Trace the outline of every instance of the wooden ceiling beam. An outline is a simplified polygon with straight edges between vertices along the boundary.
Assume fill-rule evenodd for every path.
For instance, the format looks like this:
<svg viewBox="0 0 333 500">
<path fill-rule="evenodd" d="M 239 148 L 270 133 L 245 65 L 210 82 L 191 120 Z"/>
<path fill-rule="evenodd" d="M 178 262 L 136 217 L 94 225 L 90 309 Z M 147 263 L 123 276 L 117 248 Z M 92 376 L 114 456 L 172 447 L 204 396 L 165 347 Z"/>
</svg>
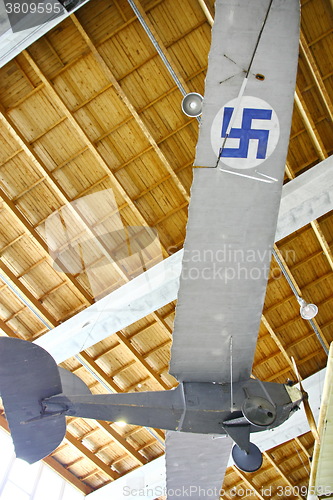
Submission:
<svg viewBox="0 0 333 500">
<path fill-rule="evenodd" d="M 87 495 L 94 490 L 89 486 L 79 479 L 54 458 L 50 456 L 43 459 L 42 461 L 46 464 L 52 469 L 60 476 L 71 484 L 85 495 Z M 0 427 L 3 429 L 9 434 L 9 429 L 8 424 L 3 412 L 1 412 L 0 417 Z"/>
<path fill-rule="evenodd" d="M 40 302 L 41 298 L 36 298 L 17 277 L 8 267 L 1 259 L 0 262 L 0 268 L 3 272 L 21 293 L 27 301 L 31 303 L 33 307 L 35 307 L 38 311 L 50 324 L 50 325 L 54 327 L 58 325 L 59 323 L 53 316 Z"/>
<path fill-rule="evenodd" d="M 265 498 L 261 495 L 259 491 L 252 481 L 251 481 L 247 475 L 240 470 L 234 465 L 230 467 L 232 468 L 232 470 L 236 473 L 238 477 L 240 477 L 242 481 L 246 484 L 246 487 L 251 489 L 260 500 L 265 500 Z"/>
<path fill-rule="evenodd" d="M 318 221 L 314 219 L 311 223 L 312 228 L 321 247 L 323 252 L 326 257 L 329 264 L 331 268 L 332 271 L 333 269 L 333 254 L 329 245 L 321 229 Z"/>
<path fill-rule="evenodd" d="M 155 99 L 151 101 L 141 108 L 136 111 L 140 115 L 153 106 L 172 93 L 178 91 L 178 87 L 175 85 L 163 93 Z M 195 118 L 188 118 L 186 122 L 179 126 L 175 128 L 164 137 L 156 141 L 158 146 L 166 140 L 174 135 L 178 132 L 192 123 L 197 123 Z M 105 132 L 94 141 L 95 145 L 96 144 L 104 139 L 127 123 L 135 118 L 131 115 L 115 126 Z M 198 70 L 187 78 L 186 81 L 190 81 L 202 73 L 205 73 L 207 70 L 207 66 L 203 66 Z M 142 152 L 132 158 L 135 158 L 150 150 L 153 150 L 153 146 L 151 145 Z M 112 171 L 116 172 L 124 167 L 121 165 Z M 123 164 L 125 166 L 133 160 L 128 160 Z M 119 84 L 122 79 L 118 80 Z"/>
<path fill-rule="evenodd" d="M 66 433 L 65 440 L 68 442 L 93 463 L 97 467 L 109 478 L 113 480 L 118 479 L 121 475 L 115 471 L 107 464 L 96 455 L 88 448 L 78 439 L 73 436 L 72 434 L 67 431 Z"/>
<path fill-rule="evenodd" d="M 296 360 L 297 364 L 298 367 L 304 364 L 308 361 L 318 356 L 323 354 L 323 349 L 321 348 L 303 357 L 301 358 L 303 359 Z M 281 376 L 287 374 L 290 370 L 291 369 L 288 367 L 281 370 L 273 375 L 264 379 L 268 382 L 275 380 Z"/>
<path fill-rule="evenodd" d="M 91 357 L 84 351 L 80 352 L 82 353 L 77 354 L 77 357 L 80 362 L 83 362 L 83 366 L 87 365 L 92 372 L 99 378 L 102 379 L 103 383 L 111 390 L 109 391 L 119 393 L 126 392 L 118 386 L 113 380 L 112 378 L 107 376 L 107 375 Z"/>
<path fill-rule="evenodd" d="M 333 104 L 331 100 L 318 67 L 316 62 L 308 45 L 304 34 L 302 29 L 300 35 L 300 45 L 301 53 L 312 76 L 313 80 L 320 95 L 323 103 L 332 122 L 333 120 Z"/>
<path fill-rule="evenodd" d="M 104 73 L 113 85 L 116 92 L 119 97 L 128 109 L 135 119 L 145 137 L 150 143 L 161 162 L 168 172 L 179 190 L 187 202 L 189 201 L 189 195 L 183 185 L 159 147 L 135 108 L 110 69 L 89 36 L 84 29 L 74 14 L 71 14 L 71 18 L 74 24 L 90 49 L 94 57 L 99 64 Z"/>
<path fill-rule="evenodd" d="M 94 231 L 76 206 L 71 203 L 73 201 L 68 196 L 66 192 L 53 175 L 47 168 L 44 163 L 21 133 L 9 116 L 7 116 L 3 110 L 0 114 L 2 121 L 6 126 L 7 129 L 22 147 L 29 158 L 38 169 L 41 174 L 45 176 L 51 187 L 63 202 L 69 209 L 76 219 L 84 227 L 85 231 L 94 241 L 101 253 L 105 255 L 113 266 L 124 280 L 125 282 L 128 281 L 128 277 L 121 268 L 114 260 L 108 248 L 98 234 Z M 26 54 L 26 57 L 36 72 L 38 71 L 38 75 L 41 79 L 42 74 L 35 64 L 31 57 Z M 57 102 L 62 102 L 59 96 Z M 60 109 L 64 110 L 64 104 Z M 53 87 L 49 84 L 52 89 Z M 48 89 L 50 88 L 46 85 Z"/>
<path fill-rule="evenodd" d="M 210 26 L 213 26 L 214 22 L 214 19 L 209 10 L 205 2 L 205 0 L 198 0 L 198 2 Z"/>
<path fill-rule="evenodd" d="M 318 132 L 315 124 L 307 107 L 300 91 L 296 86 L 295 99 L 296 107 L 298 111 L 305 126 L 307 132 L 315 149 L 319 159 L 322 160 L 326 159 L 328 155 L 324 145 Z"/>
<path fill-rule="evenodd" d="M 308 460 L 309 459 L 311 458 L 311 455 L 307 449 L 303 444 L 299 438 L 300 437 L 297 437 L 293 439 L 297 444 L 298 446 L 303 452 L 306 456 Z"/>
<path fill-rule="evenodd" d="M 138 462 L 142 465 L 147 464 L 147 459 L 140 454 L 134 447 L 127 442 L 125 438 L 121 436 L 118 432 L 105 422 L 103 421 L 96 421 L 99 427 L 110 435 L 116 443 L 118 445 L 129 455 Z M 157 441 L 154 439 L 154 443 Z"/>
<path fill-rule="evenodd" d="M 163 62 L 167 61 L 167 62 L 176 76 L 183 88 L 186 93 L 189 93 L 189 89 L 181 73 L 177 68 L 176 64 L 163 42 L 149 18 L 139 0 L 132 0 L 132 2 L 142 19 L 145 24 L 152 35 L 155 39 L 160 49 L 162 56 L 159 54 Z M 142 24 L 138 16 L 137 18 L 141 25 Z"/>
<path fill-rule="evenodd" d="M 19 338 L 19 337 L 16 332 L 15 332 L 8 326 L 4 320 L 0 319 L 0 329 L 8 336 L 14 338 Z"/>
<path fill-rule="evenodd" d="M 287 350 L 291 349 L 294 347 L 305 341 L 309 340 L 309 338 L 315 335 L 315 332 L 311 329 L 309 330 L 308 330 L 306 334 L 302 336 L 297 338 L 298 339 L 285 346 L 286 351 Z M 301 321 L 303 319 L 299 316 L 295 318 L 275 329 L 275 333 L 285 329 L 286 328 L 291 324 L 297 321 Z M 326 328 L 330 327 L 333 322 L 333 318 L 327 322 L 326 322 L 320 326 L 322 330 Z M 262 342 L 262 341 L 267 339 L 270 335 L 269 333 L 262 336 L 258 339 L 258 342 Z M 333 300 L 331 296 L 324 302 L 328 302 Z M 318 306 L 319 307 L 324 303 L 319 303 Z"/>
<path fill-rule="evenodd" d="M 85 143 L 99 165 L 104 170 L 119 193 L 124 199 L 127 204 L 132 210 L 138 219 L 139 224 L 150 227 L 147 221 L 123 187 L 99 152 L 94 144 L 89 138 L 81 126 L 55 89 L 50 80 L 44 74 L 37 64 L 25 49 L 22 53 L 32 68 L 45 85 L 45 87 L 51 96 L 58 109 L 65 115 L 75 130 L 77 134 Z M 53 186 L 57 186 L 57 190 L 62 198 L 67 198 L 67 202 L 71 201 L 48 169 L 43 164 L 42 160 L 38 158 L 38 164 L 42 166 L 45 173 L 52 181 Z M 103 248 L 109 258 L 110 254 L 104 247 L 103 241 L 99 241 L 98 236 L 94 235 L 95 241 Z M 107 75 L 112 74 L 102 58 L 98 55 L 98 60 L 101 59 L 104 65 L 107 69 Z M 33 156 L 37 157 L 36 153 L 34 153 L 30 145 L 27 145 Z M 118 265 L 118 271 L 125 277 L 123 272 Z M 174 178 L 177 175 L 172 170 Z M 19 134 L 18 129 L 15 133 Z M 92 231 L 88 228 L 90 232 Z"/>
<path fill-rule="evenodd" d="M 163 389 L 167 390 L 171 388 L 169 384 L 165 383 L 162 379 L 144 358 L 137 350 L 121 331 L 115 334 L 116 337 L 120 342 L 123 345 L 131 352 L 149 374 Z"/>
<path fill-rule="evenodd" d="M 270 455 L 269 452 L 263 451 L 263 456 L 268 460 L 270 464 L 277 472 L 287 484 L 291 489 L 293 492 L 293 496 L 294 496 L 300 500 L 304 499 L 298 494 L 296 489 L 295 486 L 284 473 L 281 468 L 276 462 Z"/>
<path fill-rule="evenodd" d="M 2 256 L 5 251 L 10 248 L 27 235 L 26 234 L 24 231 L 23 233 L 19 235 L 8 243 L 1 247 L 0 252 L 0 256 Z"/>
<path fill-rule="evenodd" d="M 4 202 L 9 212 L 13 214 L 14 216 L 20 223 L 22 225 L 28 236 L 32 236 L 35 243 L 40 247 L 42 251 L 47 253 L 49 262 L 50 261 L 51 265 L 53 261 L 49 255 L 48 247 L 46 243 L 40 235 L 26 218 L 20 211 L 15 204 L 0 187 L 0 195 Z M 84 302 L 90 304 L 94 303 L 93 299 L 77 280 L 71 274 L 67 274 L 64 266 L 60 262 L 58 267 L 62 268 L 63 272 L 64 279 L 65 279 L 74 286 L 77 291 Z"/>
<path fill-rule="evenodd" d="M 282 254 L 278 248 L 276 244 L 274 244 L 274 248 L 289 278 L 293 284 L 299 296 L 302 297 L 302 293 L 296 281 L 285 260 Z M 312 321 L 320 335 L 327 349 L 329 350 L 329 344 L 326 339 L 322 332 L 320 327 L 316 319 L 314 318 L 313 317 Z M 311 284 L 312 285 L 314 284 L 314 280 Z M 306 286 L 302 288 L 305 290 Z"/>
<path fill-rule="evenodd" d="M 294 372 L 293 365 L 291 358 L 288 354 L 285 347 L 283 345 L 274 331 L 272 327 L 267 319 L 267 318 L 263 313 L 261 320 L 273 340 L 279 349 L 285 360 L 290 367 L 293 373 L 293 370 Z"/>
</svg>

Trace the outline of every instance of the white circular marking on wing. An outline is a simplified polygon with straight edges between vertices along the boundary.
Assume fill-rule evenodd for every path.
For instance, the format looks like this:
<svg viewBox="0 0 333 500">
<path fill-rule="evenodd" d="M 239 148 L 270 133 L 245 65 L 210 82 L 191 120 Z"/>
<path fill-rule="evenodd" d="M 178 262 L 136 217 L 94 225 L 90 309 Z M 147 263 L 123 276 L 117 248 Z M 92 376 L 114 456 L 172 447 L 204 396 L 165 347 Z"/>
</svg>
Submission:
<svg viewBox="0 0 333 500">
<path fill-rule="evenodd" d="M 278 117 L 273 108 L 266 102 L 262 99 L 250 96 L 242 96 L 240 103 L 237 98 L 230 101 L 218 111 L 213 121 L 211 129 L 211 143 L 214 153 L 218 157 L 221 148 L 224 144 L 222 156 L 220 162 L 234 169 L 246 169 L 258 167 L 262 163 L 272 154 L 276 147 L 280 136 L 280 129 Z M 226 141 L 222 135 L 223 123 L 225 119 L 225 124 L 231 123 L 231 135 L 238 135 L 244 137 L 228 137 Z M 262 114 L 260 110 L 266 110 L 266 119 L 251 118 L 257 114 Z M 250 134 L 244 128 L 244 117 L 250 121 Z M 227 117 L 226 108 L 231 108 L 233 109 L 229 123 Z M 267 117 L 271 111 L 270 119 Z"/>
</svg>

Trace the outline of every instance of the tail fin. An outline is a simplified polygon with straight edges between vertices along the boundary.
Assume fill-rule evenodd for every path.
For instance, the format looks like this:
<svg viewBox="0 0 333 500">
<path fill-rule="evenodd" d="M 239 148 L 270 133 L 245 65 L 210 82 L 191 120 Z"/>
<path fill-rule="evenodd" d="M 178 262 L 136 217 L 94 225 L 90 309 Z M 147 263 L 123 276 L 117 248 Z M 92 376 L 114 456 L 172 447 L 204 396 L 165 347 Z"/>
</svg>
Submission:
<svg viewBox="0 0 333 500">
<path fill-rule="evenodd" d="M 50 354 L 38 345 L 20 339 L 5 337 L 0 337 L 0 392 L 15 448 L 16 456 L 25 460 L 30 464 L 39 460 L 53 452 L 64 438 L 66 430 L 65 416 L 60 413 L 52 414 L 43 413 L 41 403 L 43 399 L 62 393 L 62 385 L 57 364 Z"/>
</svg>

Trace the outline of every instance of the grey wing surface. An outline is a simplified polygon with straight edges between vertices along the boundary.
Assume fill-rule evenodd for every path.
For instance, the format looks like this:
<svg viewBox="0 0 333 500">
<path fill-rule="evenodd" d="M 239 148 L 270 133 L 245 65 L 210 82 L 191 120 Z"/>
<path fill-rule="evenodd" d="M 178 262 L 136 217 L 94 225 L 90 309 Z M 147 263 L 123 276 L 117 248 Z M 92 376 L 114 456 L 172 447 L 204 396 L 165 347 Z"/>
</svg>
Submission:
<svg viewBox="0 0 333 500">
<path fill-rule="evenodd" d="M 167 431 L 166 436 L 166 475 L 167 499 L 170 500 L 189 497 L 195 500 L 206 498 L 213 500 L 220 498 L 220 493 L 225 472 L 228 462 L 233 442 L 229 437 L 218 438 L 205 434 L 199 434 L 185 433 L 173 431 Z"/>
<path fill-rule="evenodd" d="M 181 381 L 225 382 L 245 379 L 250 376 L 265 295 L 279 207 L 290 129 L 297 62 L 299 26 L 299 0 L 253 0 L 246 2 L 235 0 L 217 0 L 216 11 L 195 165 L 208 168 L 195 168 L 193 181 L 171 353 L 170 373 Z"/>
</svg>

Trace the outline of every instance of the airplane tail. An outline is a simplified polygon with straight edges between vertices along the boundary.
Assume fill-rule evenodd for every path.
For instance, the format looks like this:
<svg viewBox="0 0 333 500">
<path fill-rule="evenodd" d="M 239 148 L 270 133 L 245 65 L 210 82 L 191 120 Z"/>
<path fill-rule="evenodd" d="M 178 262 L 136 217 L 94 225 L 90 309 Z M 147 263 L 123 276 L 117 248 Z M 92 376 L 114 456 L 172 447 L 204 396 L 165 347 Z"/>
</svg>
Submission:
<svg viewBox="0 0 333 500">
<path fill-rule="evenodd" d="M 41 403 L 43 399 L 56 395 L 62 394 L 65 386 L 67 390 L 71 387 L 70 393 L 74 391 L 82 394 L 90 391 L 83 382 L 71 373 L 59 368 L 51 355 L 38 345 L 16 338 L 0 337 L 0 393 L 3 403 L 6 416 L 15 447 L 16 456 L 28 462 L 33 463 L 45 457 L 54 451 L 64 438 L 66 431 L 66 422 L 63 409 L 56 410 L 48 413 L 43 410 Z"/>
</svg>

